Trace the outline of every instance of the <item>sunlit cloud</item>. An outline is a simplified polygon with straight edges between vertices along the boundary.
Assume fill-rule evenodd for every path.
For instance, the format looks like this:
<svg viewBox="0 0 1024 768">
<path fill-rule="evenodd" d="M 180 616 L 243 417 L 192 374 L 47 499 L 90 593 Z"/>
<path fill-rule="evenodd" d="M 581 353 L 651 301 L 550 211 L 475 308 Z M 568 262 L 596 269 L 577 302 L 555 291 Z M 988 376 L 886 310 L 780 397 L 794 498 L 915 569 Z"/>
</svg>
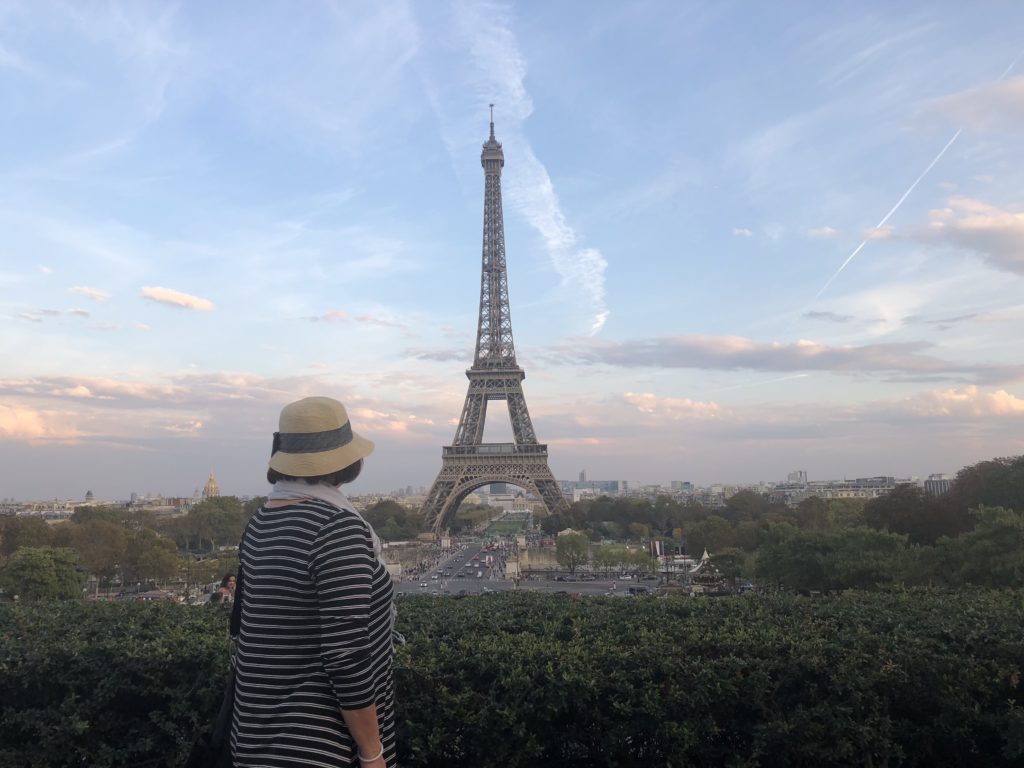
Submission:
<svg viewBox="0 0 1024 768">
<path fill-rule="evenodd" d="M 754 234 L 751 229 L 744 227 L 735 227 L 732 231 L 733 236 L 746 237 L 750 237 Z"/>
<path fill-rule="evenodd" d="M 166 425 L 164 429 L 168 432 L 179 435 L 195 435 L 200 433 L 204 426 L 202 421 L 196 420 Z"/>
<path fill-rule="evenodd" d="M 894 234 L 894 230 L 892 226 L 886 225 L 879 227 L 866 230 L 862 234 L 863 240 L 884 240 L 891 239 Z"/>
<path fill-rule="evenodd" d="M 941 418 L 953 417 L 958 418 L 967 418 L 1024 415 L 1024 400 L 1004 390 L 985 391 L 974 385 L 957 389 L 933 390 L 920 394 L 905 401 L 908 410 L 916 415 Z"/>
<path fill-rule="evenodd" d="M 627 392 L 622 395 L 623 400 L 641 413 L 677 421 L 684 420 L 718 418 L 722 410 L 718 403 L 696 401 L 686 398 L 673 398 L 659 397 L 651 393 L 639 393 Z"/>
<path fill-rule="evenodd" d="M 49 410 L 0 404 L 0 438 L 15 441 L 77 441 L 83 434 L 70 425 L 61 413 Z"/>
<path fill-rule="evenodd" d="M 482 6 L 460 2 L 454 9 L 455 25 L 461 44 L 467 47 L 472 65 L 471 83 L 482 104 L 493 102 L 499 106 L 497 137 L 505 139 L 504 146 L 508 164 L 504 179 L 505 193 L 509 202 L 541 236 L 553 267 L 562 285 L 575 291 L 577 301 L 583 300 L 590 314 L 586 333 L 592 336 L 600 332 L 610 315 L 605 299 L 605 274 L 608 264 L 598 248 L 582 246 L 576 229 L 568 222 L 546 167 L 537 157 L 521 130 L 521 125 L 533 111 L 533 103 L 525 85 L 527 66 L 513 30 L 508 6 L 494 3 Z"/>
<path fill-rule="evenodd" d="M 320 315 L 306 318 L 312 322 L 342 323 L 349 322 L 371 326 L 403 329 L 407 327 L 404 323 L 382 316 L 366 314 L 352 314 L 343 310 L 332 310 Z"/>
<path fill-rule="evenodd" d="M 809 238 L 818 239 L 827 239 L 836 237 L 840 234 L 840 231 L 829 226 L 822 226 L 824 227 L 812 228 L 807 230 L 806 234 Z"/>
<path fill-rule="evenodd" d="M 80 294 L 95 301 L 100 302 L 105 301 L 111 297 L 108 293 L 92 288 L 84 286 L 76 286 L 69 289 L 70 292 Z"/>
<path fill-rule="evenodd" d="M 958 363 L 923 353 L 934 345 L 926 342 L 907 342 L 833 346 L 805 339 L 787 343 L 758 341 L 738 336 L 699 336 L 691 335 L 649 338 L 622 342 L 581 341 L 575 345 L 555 348 L 546 358 L 549 364 L 558 362 L 597 363 L 627 367 L 680 368 L 715 370 L 756 370 L 785 372 L 826 371 L 850 375 L 871 374 L 902 381 L 920 379 L 933 380 L 937 377 L 970 382 L 993 383 L 1024 379 L 1024 365 L 995 363 Z"/>
<path fill-rule="evenodd" d="M 171 289 L 160 287 L 143 287 L 141 291 L 141 297 L 166 305 L 181 308 L 208 312 L 214 309 L 213 303 L 208 300 Z"/>
<path fill-rule="evenodd" d="M 976 87 L 933 100 L 924 106 L 924 112 L 943 114 L 954 124 L 976 131 L 984 132 L 1001 129 L 1018 130 L 1020 125 L 1024 124 L 1024 74 Z"/>
<path fill-rule="evenodd" d="M 1024 274 L 1024 212 L 1002 210 L 992 205 L 966 197 L 954 197 L 949 200 L 947 207 L 930 211 L 930 227 L 917 236 L 921 239 L 967 249 L 979 254 L 993 267 L 1018 274 Z"/>
<path fill-rule="evenodd" d="M 830 311 L 806 311 L 801 316 L 813 320 L 823 320 L 836 323 L 848 323 L 855 319 L 852 315 L 835 313 Z"/>
</svg>

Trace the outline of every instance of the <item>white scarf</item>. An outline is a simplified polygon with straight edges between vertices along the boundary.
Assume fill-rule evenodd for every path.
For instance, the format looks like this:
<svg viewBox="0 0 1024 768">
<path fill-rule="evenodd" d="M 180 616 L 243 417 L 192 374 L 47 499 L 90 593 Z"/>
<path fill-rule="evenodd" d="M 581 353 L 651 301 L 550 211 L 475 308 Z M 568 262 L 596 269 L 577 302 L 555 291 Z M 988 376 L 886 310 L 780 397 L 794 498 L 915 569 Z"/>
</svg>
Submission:
<svg viewBox="0 0 1024 768">
<path fill-rule="evenodd" d="M 383 555 L 381 542 L 373 528 L 358 511 L 341 491 L 339 487 L 331 486 L 320 483 L 316 484 L 310 484 L 303 481 L 285 480 L 278 480 L 268 495 L 268 500 L 290 500 L 313 499 L 323 501 L 336 507 L 351 512 L 365 522 L 370 532 L 374 550 L 378 560 L 383 563 Z"/>
</svg>

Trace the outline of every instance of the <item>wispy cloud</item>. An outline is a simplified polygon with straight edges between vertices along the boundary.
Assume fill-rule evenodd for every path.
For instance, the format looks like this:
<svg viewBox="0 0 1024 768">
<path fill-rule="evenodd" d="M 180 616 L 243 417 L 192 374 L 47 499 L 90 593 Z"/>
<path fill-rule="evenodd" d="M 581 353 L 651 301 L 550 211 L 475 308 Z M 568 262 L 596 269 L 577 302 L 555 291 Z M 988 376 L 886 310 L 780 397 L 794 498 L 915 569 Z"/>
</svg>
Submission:
<svg viewBox="0 0 1024 768">
<path fill-rule="evenodd" d="M 559 275 L 562 285 L 572 289 L 578 300 L 582 299 L 590 313 L 587 331 L 590 336 L 599 333 L 607 320 L 609 311 L 605 303 L 605 274 L 608 264 L 598 249 L 581 245 L 577 230 L 568 222 L 546 167 L 536 156 L 524 134 L 522 124 L 533 111 L 533 104 L 525 86 L 526 64 L 511 26 L 509 6 L 495 3 L 472 4 L 459 2 L 455 7 L 454 17 L 461 44 L 467 47 L 472 66 L 472 86 L 479 96 L 481 105 L 491 102 L 497 103 L 498 114 L 496 120 L 498 137 L 503 140 L 507 161 L 505 177 L 506 194 L 512 205 L 541 236 L 555 272 Z"/>
<path fill-rule="evenodd" d="M 175 307 L 209 312 L 214 310 L 214 304 L 208 300 L 168 288 L 158 287 L 143 287 L 140 294 L 144 298 L 159 303 Z"/>
<path fill-rule="evenodd" d="M 674 421 L 700 419 L 712 419 L 720 416 L 722 409 L 718 404 L 712 401 L 706 402 L 696 401 L 686 398 L 667 398 L 659 397 L 651 393 L 639 393 L 627 392 L 622 395 L 622 399 L 642 413 L 649 414 L 657 414 Z"/>
<path fill-rule="evenodd" d="M 829 311 L 805 311 L 802 316 L 808 319 L 817 320 L 824 320 L 837 323 L 847 323 L 855 319 L 852 315 L 845 315 L 836 313 Z"/>
<path fill-rule="evenodd" d="M 56 411 L 15 405 L 0 404 L 0 438 L 15 441 L 73 441 L 81 437 L 81 432 L 69 425 L 67 420 L 62 413 Z"/>
<path fill-rule="evenodd" d="M 105 301 L 110 298 L 110 295 L 102 291 L 93 288 L 82 286 L 76 286 L 69 289 L 69 292 L 80 294 L 95 301 L 100 302 Z"/>
<path fill-rule="evenodd" d="M 891 380 L 955 380 L 967 382 L 994 383 L 1024 379 L 1024 364 L 970 364 L 954 362 L 923 353 L 934 345 L 922 342 L 882 343 L 857 346 L 831 346 L 810 340 L 800 340 L 794 343 L 762 342 L 735 336 L 672 336 L 621 342 L 602 342 L 595 340 L 557 349 L 555 354 L 549 356 L 549 362 L 557 362 L 560 358 L 581 363 L 597 363 L 628 367 L 679 368 L 714 370 L 756 370 L 785 372 L 824 371 L 849 375 L 868 374 L 879 375 Z"/>
<path fill-rule="evenodd" d="M 954 247 L 967 249 L 979 254 L 993 267 L 1006 271 L 1024 275 L 1024 212 L 1002 210 L 984 202 L 964 197 L 956 197 L 949 200 L 947 207 L 930 211 L 930 227 L 919 234 L 919 238 L 929 242 L 941 243 Z"/>
<path fill-rule="evenodd" d="M 926 113 L 941 114 L 957 125 L 981 132 L 1004 129 L 1017 131 L 1024 122 L 1024 74 L 1018 76 L 969 89 L 933 100 L 925 104 L 922 110 Z"/>
<path fill-rule="evenodd" d="M 735 227 L 732 231 L 733 236 L 746 237 L 750 237 L 754 234 L 751 229 L 744 227 Z"/>
<path fill-rule="evenodd" d="M 818 239 L 824 239 L 833 238 L 841 234 L 840 231 L 829 226 L 822 226 L 824 227 L 812 228 L 807 230 L 806 234 L 809 238 Z"/>
<path fill-rule="evenodd" d="M 962 129 L 958 129 L 944 146 L 880 221 L 873 229 L 876 234 L 884 231 L 887 222 L 899 209 L 914 190 L 931 170 L 941 159 L 962 133 Z M 850 254 L 816 294 L 815 298 L 819 298 L 824 292 L 845 269 L 867 244 L 870 239 L 877 239 L 870 233 Z"/>
<path fill-rule="evenodd" d="M 393 319 L 377 315 L 365 314 L 352 314 L 343 310 L 332 310 L 320 315 L 306 318 L 312 322 L 345 323 L 350 322 L 370 326 L 375 326 L 387 328 L 406 329 L 407 326 L 403 323 Z"/>
</svg>

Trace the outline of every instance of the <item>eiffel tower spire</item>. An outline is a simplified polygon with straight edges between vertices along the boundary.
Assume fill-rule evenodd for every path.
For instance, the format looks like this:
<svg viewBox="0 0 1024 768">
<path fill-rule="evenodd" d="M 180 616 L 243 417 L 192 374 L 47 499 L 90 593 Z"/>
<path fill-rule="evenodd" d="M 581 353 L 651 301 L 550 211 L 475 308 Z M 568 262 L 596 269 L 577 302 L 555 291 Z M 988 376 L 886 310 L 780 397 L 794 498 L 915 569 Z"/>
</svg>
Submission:
<svg viewBox="0 0 1024 768">
<path fill-rule="evenodd" d="M 441 470 L 424 503 L 422 511 L 427 521 L 440 533 L 465 496 L 484 485 L 503 482 L 523 487 L 539 496 L 550 513 L 569 507 L 548 466 L 546 445 L 538 443 L 522 390 L 525 373 L 516 361 L 509 302 L 501 191 L 501 174 L 504 163 L 503 149 L 494 134 L 493 108 L 491 104 L 490 134 L 482 149 L 481 164 L 484 170 L 484 204 L 481 285 L 476 347 L 472 365 L 466 372 L 469 385 L 462 413 L 452 445 L 443 448 Z M 513 432 L 514 443 L 483 443 L 488 401 L 506 400 Z"/>
</svg>

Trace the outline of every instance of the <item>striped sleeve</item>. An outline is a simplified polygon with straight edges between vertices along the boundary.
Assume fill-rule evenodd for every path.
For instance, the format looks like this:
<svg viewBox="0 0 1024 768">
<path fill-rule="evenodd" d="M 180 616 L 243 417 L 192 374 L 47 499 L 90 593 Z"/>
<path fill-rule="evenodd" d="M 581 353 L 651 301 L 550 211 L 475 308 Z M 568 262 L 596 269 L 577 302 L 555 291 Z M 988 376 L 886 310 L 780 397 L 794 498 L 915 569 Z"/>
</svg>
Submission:
<svg viewBox="0 0 1024 768">
<path fill-rule="evenodd" d="M 374 703 L 374 682 L 371 672 L 371 647 L 370 630 L 373 578 L 376 559 L 369 530 L 363 521 L 348 515 L 340 515 L 327 522 L 317 534 L 311 551 L 310 570 L 316 590 L 320 630 L 320 654 L 322 663 L 342 710 L 359 709 Z"/>
</svg>

